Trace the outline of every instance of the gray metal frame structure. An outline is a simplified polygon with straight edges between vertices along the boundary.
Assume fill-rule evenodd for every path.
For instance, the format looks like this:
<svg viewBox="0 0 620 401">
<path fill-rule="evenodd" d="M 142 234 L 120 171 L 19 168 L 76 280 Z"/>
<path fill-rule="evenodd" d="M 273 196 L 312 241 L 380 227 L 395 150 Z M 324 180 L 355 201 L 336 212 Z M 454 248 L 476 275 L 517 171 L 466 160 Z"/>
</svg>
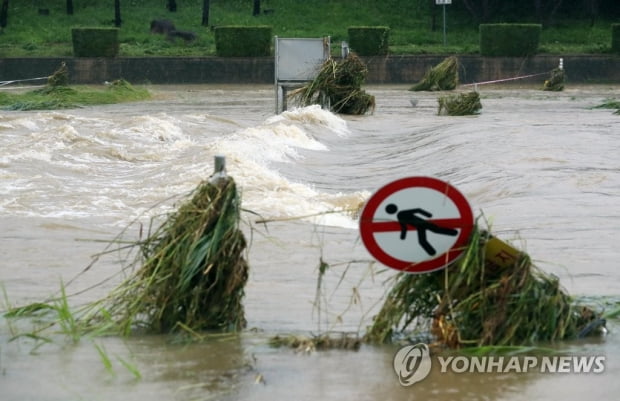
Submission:
<svg viewBox="0 0 620 401">
<path fill-rule="evenodd" d="M 315 78 L 322 64 L 329 59 L 331 52 L 331 48 L 330 37 L 318 38 L 279 38 L 275 36 L 274 50 L 275 56 L 275 79 L 276 115 L 287 109 L 287 104 L 286 99 L 288 90 L 303 86 L 304 83 L 311 81 Z"/>
</svg>

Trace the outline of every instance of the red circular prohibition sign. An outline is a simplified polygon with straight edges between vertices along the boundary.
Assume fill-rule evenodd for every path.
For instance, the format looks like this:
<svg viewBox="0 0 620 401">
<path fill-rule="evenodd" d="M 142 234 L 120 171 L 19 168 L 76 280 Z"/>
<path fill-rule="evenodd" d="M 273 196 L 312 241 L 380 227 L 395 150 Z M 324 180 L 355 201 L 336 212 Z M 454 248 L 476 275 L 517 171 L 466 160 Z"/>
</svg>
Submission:
<svg viewBox="0 0 620 401">
<path fill-rule="evenodd" d="M 458 258 L 467 246 L 474 224 L 473 213 L 467 200 L 456 188 L 449 184 L 436 178 L 415 176 L 399 179 L 388 184 L 379 189 L 367 202 L 360 217 L 360 230 L 362 241 L 369 252 L 380 262 L 394 269 L 410 273 L 426 273 L 441 269 Z M 374 221 L 375 214 L 383 201 L 391 195 L 408 188 L 423 188 L 435 191 L 450 199 L 458 211 L 459 217 L 442 218 L 441 216 L 435 216 L 426 220 L 446 228 L 458 230 L 457 238 L 449 250 L 419 262 L 413 262 L 400 259 L 391 255 L 382 248 L 375 237 L 375 233 L 394 232 L 396 236 L 401 230 L 401 224 L 396 220 L 387 221 L 383 219 Z"/>
</svg>

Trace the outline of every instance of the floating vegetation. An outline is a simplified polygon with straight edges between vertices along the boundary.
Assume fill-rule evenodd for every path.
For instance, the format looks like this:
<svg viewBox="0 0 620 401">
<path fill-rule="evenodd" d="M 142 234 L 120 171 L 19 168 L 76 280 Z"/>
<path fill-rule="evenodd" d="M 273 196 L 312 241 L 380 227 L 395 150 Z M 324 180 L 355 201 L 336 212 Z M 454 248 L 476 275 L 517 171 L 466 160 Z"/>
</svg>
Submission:
<svg viewBox="0 0 620 401">
<path fill-rule="evenodd" d="M 409 89 L 412 91 L 431 91 L 454 90 L 458 84 L 458 60 L 454 55 L 445 59 L 439 64 L 429 69 L 421 81 Z"/>
<path fill-rule="evenodd" d="M 564 88 L 565 73 L 563 68 L 556 68 L 551 71 L 550 78 L 544 81 L 543 90 L 548 91 L 562 91 Z"/>
<path fill-rule="evenodd" d="M 90 105 L 111 104 L 149 99 L 152 95 L 145 89 L 134 88 L 129 82 L 121 79 L 114 81 L 104 89 L 96 89 L 84 87 L 68 87 L 68 72 L 64 62 L 58 70 L 48 77 L 48 84 L 42 88 L 22 93 L 14 93 L 0 92 L 0 107 L 5 110 L 50 110 L 74 108 Z"/>
<path fill-rule="evenodd" d="M 348 350 L 358 350 L 362 344 L 362 340 L 357 333 L 343 333 L 338 334 L 336 333 L 324 334 L 310 337 L 306 336 L 284 335 L 276 335 L 270 339 L 270 345 L 274 347 L 286 347 L 291 348 L 298 352 L 308 353 L 319 350 L 339 349 Z"/>
<path fill-rule="evenodd" d="M 612 99 L 608 99 L 603 103 L 597 106 L 593 107 L 594 108 L 612 109 L 616 109 L 617 110 L 613 113 L 619 115 L 620 115 L 620 101 Z"/>
<path fill-rule="evenodd" d="M 233 179 L 223 176 L 218 181 L 201 183 L 194 191 L 190 199 L 181 205 L 176 212 L 170 214 L 164 222 L 144 239 L 122 247 L 137 250 L 135 260 L 127 267 L 134 272 L 105 298 L 69 313 L 63 286 L 61 302 L 55 301 L 51 304 L 38 303 L 19 308 L 13 308 L 4 316 L 11 317 L 22 317 L 45 311 L 58 311 L 57 323 L 65 333 L 70 333 L 74 339 L 83 334 L 117 334 L 126 335 L 136 331 L 151 333 L 163 333 L 180 332 L 192 334 L 207 330 L 236 331 L 245 327 L 246 323 L 242 301 L 245 284 L 248 278 L 248 265 L 243 255 L 246 247 L 246 241 L 238 226 L 240 218 L 240 197 Z"/>
<path fill-rule="evenodd" d="M 323 63 L 316 78 L 311 82 L 291 92 L 290 97 L 302 106 L 308 106 L 314 104 L 328 105 L 331 111 L 342 114 L 363 115 L 369 111 L 373 113 L 375 106 L 375 98 L 360 88 L 365 81 L 368 71 L 366 65 L 354 54 L 350 53 L 347 57 L 338 62 L 331 58 Z"/>
<path fill-rule="evenodd" d="M 470 243 L 463 256 L 443 270 L 417 275 L 401 273 L 394 277 L 395 281 L 372 325 L 366 333 L 365 340 L 372 343 L 390 342 L 400 334 L 417 330 L 431 333 L 438 344 L 445 347 L 454 348 L 473 346 L 518 346 L 576 338 L 598 333 L 606 321 L 588 307 L 576 304 L 560 286 L 558 278 L 544 273 L 533 265 L 528 255 L 521 251 L 506 258 L 510 263 L 501 266 L 491 261 L 487 254 L 487 247 L 493 237 L 488 232 L 475 229 Z"/>
<path fill-rule="evenodd" d="M 462 116 L 465 115 L 473 115 L 478 113 L 482 107 L 479 94 L 477 91 L 471 91 L 473 92 L 463 93 L 456 95 L 451 95 L 443 96 L 438 99 L 438 115 Z"/>
</svg>

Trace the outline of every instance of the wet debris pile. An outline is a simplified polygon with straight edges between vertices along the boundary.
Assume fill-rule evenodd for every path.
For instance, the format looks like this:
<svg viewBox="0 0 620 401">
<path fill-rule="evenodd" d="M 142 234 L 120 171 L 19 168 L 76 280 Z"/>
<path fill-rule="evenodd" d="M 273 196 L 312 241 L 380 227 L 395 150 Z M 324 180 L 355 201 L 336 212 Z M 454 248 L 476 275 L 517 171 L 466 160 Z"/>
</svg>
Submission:
<svg viewBox="0 0 620 401">
<path fill-rule="evenodd" d="M 314 104 L 320 104 L 324 106 L 329 106 L 330 110 L 336 113 L 354 115 L 362 115 L 375 110 L 375 97 L 365 92 L 361 87 L 367 77 L 368 71 L 366 66 L 359 57 L 352 53 L 339 62 L 331 58 L 324 62 L 314 80 L 291 92 L 289 97 L 301 106 L 308 106 Z"/>
<path fill-rule="evenodd" d="M 457 86 L 459 81 L 458 74 L 458 59 L 452 56 L 445 59 L 440 63 L 427 71 L 422 80 L 410 88 L 411 91 L 435 91 L 454 90 Z"/>
<path fill-rule="evenodd" d="M 548 79 L 544 81 L 543 88 L 544 91 L 561 91 L 564 89 L 565 73 L 564 69 L 559 67 L 552 70 Z"/>
<path fill-rule="evenodd" d="M 246 324 L 242 300 L 248 276 L 248 265 L 244 257 L 246 241 L 239 227 L 241 201 L 234 180 L 228 176 L 213 182 L 203 181 L 194 191 L 192 197 L 171 214 L 161 226 L 137 244 L 140 250 L 140 268 L 107 298 L 107 314 L 112 316 L 122 331 L 141 328 L 149 332 L 165 333 L 183 329 L 194 331 L 211 330 L 233 331 L 242 329 Z"/>
<path fill-rule="evenodd" d="M 461 116 L 478 114 L 482 108 L 479 93 L 475 91 L 470 91 L 472 92 L 442 96 L 438 98 L 438 115 Z"/>
<path fill-rule="evenodd" d="M 48 77 L 47 84 L 48 87 L 68 86 L 69 82 L 68 73 L 68 69 L 65 62 L 62 62 L 60 66 L 53 74 Z"/>
<path fill-rule="evenodd" d="M 244 256 L 246 241 L 239 227 L 241 201 L 234 180 L 228 177 L 221 177 L 218 181 L 200 183 L 187 200 L 174 212 L 170 213 L 159 227 L 149 232 L 146 238 L 131 242 L 116 240 L 118 248 L 108 252 L 128 251 L 128 260 L 133 260 L 122 269 L 128 276 L 104 298 L 73 310 L 69 308 L 64 288 L 60 297 L 48 303 L 39 303 L 11 309 L 7 317 L 27 317 L 42 312 L 57 312 L 52 322 L 74 338 L 84 335 L 128 335 L 134 333 L 182 333 L 194 335 L 202 331 L 238 331 L 245 327 L 246 323 L 242 301 L 249 268 Z"/>
<path fill-rule="evenodd" d="M 22 93 L 6 93 L 0 92 L 0 109 L 25 111 L 30 110 L 51 110 L 77 108 L 90 105 L 109 104 L 150 99 L 151 95 L 146 89 L 135 88 L 128 82 L 122 79 L 113 81 L 103 89 L 98 89 L 82 87 L 73 87 L 69 85 L 69 71 L 64 61 L 57 70 L 47 78 L 47 83 L 42 87 Z"/>
<path fill-rule="evenodd" d="M 451 348 L 474 346 L 514 346 L 578 338 L 598 333 L 605 324 L 605 320 L 591 309 L 577 304 L 562 288 L 557 277 L 546 274 L 533 265 L 529 256 L 520 251 L 508 258 L 509 263 L 499 266 L 488 259 L 486 249 L 495 238 L 485 231 L 475 229 L 470 243 L 463 256 L 443 270 L 419 275 L 401 273 L 396 276 L 394 284 L 365 336 L 365 341 L 372 343 L 388 343 L 407 333 L 429 333 L 436 345 Z"/>
</svg>

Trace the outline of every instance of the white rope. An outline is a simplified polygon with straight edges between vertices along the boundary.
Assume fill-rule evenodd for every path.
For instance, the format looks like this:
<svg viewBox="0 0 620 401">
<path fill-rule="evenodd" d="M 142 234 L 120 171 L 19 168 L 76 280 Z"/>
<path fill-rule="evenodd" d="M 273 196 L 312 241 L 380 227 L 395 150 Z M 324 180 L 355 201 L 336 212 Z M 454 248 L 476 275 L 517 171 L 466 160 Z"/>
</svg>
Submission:
<svg viewBox="0 0 620 401">
<path fill-rule="evenodd" d="M 41 80 L 46 79 L 46 80 L 50 77 L 48 76 L 44 77 L 43 77 L 24 79 L 16 80 L 0 81 L 0 86 L 5 86 L 14 83 L 31 81 L 36 80 Z"/>
<path fill-rule="evenodd" d="M 544 73 L 532 74 L 521 76 L 509 78 L 494 80 L 467 84 L 461 85 L 464 86 L 474 86 L 504 82 L 522 79 L 538 76 L 546 75 L 550 74 L 550 72 L 546 72 Z"/>
</svg>

